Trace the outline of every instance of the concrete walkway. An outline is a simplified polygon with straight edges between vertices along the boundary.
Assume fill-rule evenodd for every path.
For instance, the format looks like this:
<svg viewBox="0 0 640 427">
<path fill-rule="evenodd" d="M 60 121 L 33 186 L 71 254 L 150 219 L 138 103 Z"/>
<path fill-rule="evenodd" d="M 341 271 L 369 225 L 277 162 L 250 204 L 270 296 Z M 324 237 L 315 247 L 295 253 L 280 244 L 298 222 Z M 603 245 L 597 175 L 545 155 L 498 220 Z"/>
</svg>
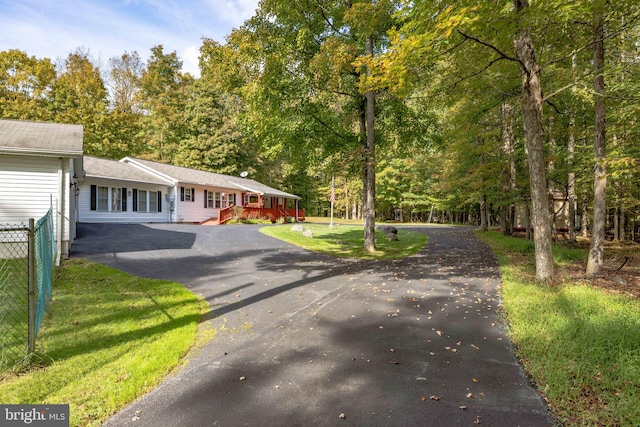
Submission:
<svg viewBox="0 0 640 427">
<path fill-rule="evenodd" d="M 161 386 L 109 419 L 104 426 L 456 426 L 461 425 L 516 426 L 551 426 L 555 423 L 540 396 L 526 381 L 497 314 L 499 271 L 490 249 L 475 239 L 471 228 L 433 227 L 414 228 L 428 234 L 428 245 L 416 256 L 397 261 L 365 261 L 341 260 L 308 252 L 260 234 L 255 226 L 200 227 L 191 225 L 83 225 L 73 254 L 138 275 L 179 281 L 206 298 L 212 308 L 200 328 L 218 331 L 214 338 L 190 354 L 186 366 L 166 379 Z"/>
</svg>

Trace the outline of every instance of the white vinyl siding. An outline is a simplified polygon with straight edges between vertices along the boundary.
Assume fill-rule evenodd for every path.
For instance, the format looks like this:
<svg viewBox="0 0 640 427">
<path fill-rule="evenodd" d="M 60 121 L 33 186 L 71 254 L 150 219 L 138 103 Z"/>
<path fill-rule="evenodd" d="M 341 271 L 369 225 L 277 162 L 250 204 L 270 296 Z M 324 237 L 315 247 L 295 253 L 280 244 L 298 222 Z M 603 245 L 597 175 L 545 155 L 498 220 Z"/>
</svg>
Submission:
<svg viewBox="0 0 640 427">
<path fill-rule="evenodd" d="M 44 215 L 52 205 L 56 209 L 58 196 L 58 158 L 0 155 L 0 223 L 28 223 L 29 218 L 38 219 Z"/>
<path fill-rule="evenodd" d="M 63 159 L 61 163 L 58 157 L 0 154 L 0 224 L 28 224 L 29 218 L 40 219 L 52 207 L 54 215 L 54 231 L 57 235 L 60 229 L 59 219 L 63 218 L 61 242 L 63 246 L 61 250 L 64 254 L 68 253 L 69 241 L 75 239 L 75 227 L 71 226 L 74 216 L 73 208 L 74 204 L 69 195 L 71 191 L 70 176 L 73 172 L 70 159 Z M 62 204 L 57 202 L 62 192 Z M 60 164 L 62 168 L 61 181 L 59 172 Z"/>
<path fill-rule="evenodd" d="M 170 187 L 161 185 L 93 177 L 87 177 L 80 187 L 79 202 L 79 221 L 83 223 L 167 223 L 171 221 L 169 217 L 170 211 L 169 204 L 164 197 L 171 191 Z M 114 197 L 114 192 L 120 195 L 121 199 L 119 204 L 120 210 L 112 209 L 107 211 L 91 210 L 91 185 L 106 187 L 110 188 L 110 205 L 113 209 Z M 145 194 L 143 207 L 140 203 L 141 192 Z M 160 195 L 162 205 L 158 206 L 158 194 Z M 134 192 L 136 200 L 136 211 L 134 211 Z M 154 201 L 148 200 L 153 193 Z"/>
<path fill-rule="evenodd" d="M 178 185 L 178 197 L 176 201 L 176 213 L 175 222 L 199 223 L 209 219 L 218 217 L 219 209 L 227 206 L 225 199 L 231 196 L 235 199 L 241 197 L 227 188 L 216 188 L 187 184 Z M 186 193 L 187 188 L 192 189 L 191 193 L 195 200 L 191 201 L 181 200 L 180 195 L 182 191 L 181 186 Z"/>
</svg>

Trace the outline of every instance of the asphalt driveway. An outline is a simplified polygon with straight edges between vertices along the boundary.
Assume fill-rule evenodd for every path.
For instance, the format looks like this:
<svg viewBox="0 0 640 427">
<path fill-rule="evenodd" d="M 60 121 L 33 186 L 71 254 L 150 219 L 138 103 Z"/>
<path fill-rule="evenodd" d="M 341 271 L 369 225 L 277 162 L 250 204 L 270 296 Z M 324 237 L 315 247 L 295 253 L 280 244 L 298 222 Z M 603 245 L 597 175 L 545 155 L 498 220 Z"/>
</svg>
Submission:
<svg viewBox="0 0 640 427">
<path fill-rule="evenodd" d="M 83 224 L 72 254 L 140 276 L 179 281 L 205 298 L 212 307 L 200 328 L 217 330 L 217 335 L 201 348 L 192 350 L 185 367 L 168 377 L 161 386 L 109 419 L 104 426 L 438 426 L 449 425 L 550 426 L 555 424 L 539 394 L 526 382 L 497 313 L 499 272 L 491 251 L 473 236 L 472 229 L 446 226 L 415 228 L 428 234 L 428 244 L 418 255 L 397 261 L 364 261 L 342 260 L 309 252 L 260 234 L 257 226 L 201 226 L 180 224 L 128 225 Z"/>
</svg>

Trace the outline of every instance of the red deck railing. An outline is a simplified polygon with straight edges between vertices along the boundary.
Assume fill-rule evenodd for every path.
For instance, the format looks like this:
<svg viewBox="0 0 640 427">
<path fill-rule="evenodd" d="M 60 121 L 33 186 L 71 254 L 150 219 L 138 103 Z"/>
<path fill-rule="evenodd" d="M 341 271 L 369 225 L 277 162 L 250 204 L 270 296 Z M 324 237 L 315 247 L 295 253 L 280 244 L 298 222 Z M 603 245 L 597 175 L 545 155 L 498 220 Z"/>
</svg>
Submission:
<svg viewBox="0 0 640 427">
<path fill-rule="evenodd" d="M 266 218 L 274 222 L 284 217 L 296 218 L 296 209 L 274 209 L 251 207 L 243 207 L 243 211 L 241 215 L 244 218 L 253 219 Z M 298 220 L 305 221 L 305 209 L 298 209 L 297 214 Z"/>
<path fill-rule="evenodd" d="M 234 214 L 234 210 L 233 210 L 235 206 L 231 205 L 231 206 L 224 208 L 220 209 L 219 212 L 218 218 L 219 222 L 219 224 L 223 224 L 232 219 Z"/>
<path fill-rule="evenodd" d="M 296 218 L 296 209 L 272 209 L 246 206 L 241 208 L 242 209 L 239 214 L 240 218 L 247 219 L 256 219 L 265 218 L 275 222 L 282 218 L 287 217 Z M 240 209 L 235 206 L 219 209 L 218 221 L 222 225 L 235 217 Z M 297 209 L 297 219 L 303 221 L 305 220 L 305 209 Z"/>
</svg>

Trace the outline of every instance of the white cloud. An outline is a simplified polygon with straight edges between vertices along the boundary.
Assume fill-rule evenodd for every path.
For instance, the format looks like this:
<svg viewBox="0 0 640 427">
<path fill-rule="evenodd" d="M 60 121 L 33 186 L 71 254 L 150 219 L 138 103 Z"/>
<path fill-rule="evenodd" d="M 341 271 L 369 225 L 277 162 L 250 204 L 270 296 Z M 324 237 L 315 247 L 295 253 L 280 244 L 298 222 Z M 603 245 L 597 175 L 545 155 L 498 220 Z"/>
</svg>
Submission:
<svg viewBox="0 0 640 427">
<path fill-rule="evenodd" d="M 198 76 L 198 55 L 202 37 L 208 37 L 223 43 L 225 36 L 253 15 L 259 0 L 192 0 L 187 2 L 174 0 L 68 0 L 57 2 L 46 0 L 0 0 L 0 51 L 18 49 L 38 58 L 48 57 L 54 61 L 65 58 L 79 47 L 90 51 L 92 55 L 106 63 L 109 58 L 136 50 L 145 61 L 152 47 L 162 43 L 165 52 L 176 51 L 184 64 L 184 70 Z"/>
<path fill-rule="evenodd" d="M 208 2 L 211 8 L 217 13 L 221 20 L 230 23 L 234 27 L 238 27 L 246 20 L 253 16 L 258 6 L 259 0 L 209 0 Z"/>
<path fill-rule="evenodd" d="M 189 46 L 184 50 L 180 56 L 183 61 L 183 72 L 189 72 L 192 76 L 199 77 L 200 73 L 199 66 L 199 47 L 195 46 Z"/>
</svg>

